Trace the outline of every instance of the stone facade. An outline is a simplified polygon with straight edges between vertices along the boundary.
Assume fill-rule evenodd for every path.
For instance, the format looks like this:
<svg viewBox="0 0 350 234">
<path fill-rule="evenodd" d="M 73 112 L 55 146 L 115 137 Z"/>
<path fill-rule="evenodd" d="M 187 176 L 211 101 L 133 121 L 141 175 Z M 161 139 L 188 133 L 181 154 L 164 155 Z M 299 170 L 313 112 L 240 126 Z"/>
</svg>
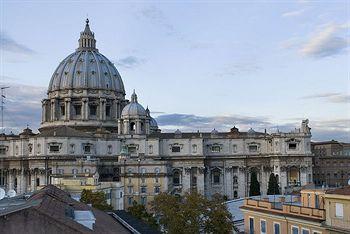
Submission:
<svg viewBox="0 0 350 234">
<path fill-rule="evenodd" d="M 219 132 L 215 129 L 210 132 L 184 133 L 178 130 L 172 133 L 161 133 L 148 108 L 144 109 L 139 103 L 135 91 L 131 97 L 131 101 L 126 100 L 124 87 L 119 74 L 112 63 L 96 50 L 96 42 L 87 22 L 85 29 L 81 34 L 79 48 L 62 62 L 54 73 L 49 86 L 47 98 L 43 100 L 43 117 L 40 132 L 35 134 L 28 128 L 18 135 L 2 135 L 0 139 L 0 178 L 1 186 L 7 189 L 14 189 L 19 193 L 34 191 L 46 184 L 51 183 L 67 190 L 76 195 L 84 188 L 105 191 L 116 207 L 123 207 L 122 200 L 127 208 L 134 201 L 141 203 L 148 203 L 160 192 L 168 192 L 174 194 L 181 194 L 195 190 L 209 197 L 217 193 L 224 195 L 229 199 L 248 196 L 249 192 L 250 176 L 253 171 L 257 174 L 262 194 L 266 194 L 269 175 L 273 173 L 278 175 L 278 182 L 283 193 L 294 187 L 302 186 L 312 181 L 311 133 L 307 120 L 302 121 L 300 128 L 287 133 L 278 132 L 274 133 L 257 132 L 252 129 L 244 133 L 235 127 L 226 132 Z"/>
<path fill-rule="evenodd" d="M 317 185 L 330 186 L 343 186 L 348 185 L 348 181 L 350 180 L 350 174 L 349 170 L 350 164 L 350 143 L 344 143 L 332 140 L 333 141 L 319 142 L 312 142 L 312 151 L 314 155 L 313 161 L 314 167 L 313 175 L 314 179 L 314 183 Z"/>
</svg>

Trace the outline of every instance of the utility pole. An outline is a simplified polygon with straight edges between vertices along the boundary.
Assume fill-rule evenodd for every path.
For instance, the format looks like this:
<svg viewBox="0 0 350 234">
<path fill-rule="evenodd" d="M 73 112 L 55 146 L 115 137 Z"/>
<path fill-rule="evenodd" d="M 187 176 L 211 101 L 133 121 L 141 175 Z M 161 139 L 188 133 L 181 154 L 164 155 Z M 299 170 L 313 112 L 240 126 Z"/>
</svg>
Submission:
<svg viewBox="0 0 350 234">
<path fill-rule="evenodd" d="M 4 86 L 6 87 L 2 87 L 0 88 L 1 90 L 1 125 L 2 133 L 4 133 L 4 116 L 3 118 L 4 110 L 4 100 L 6 97 L 4 93 L 5 89 L 10 88 L 9 86 Z"/>
<path fill-rule="evenodd" d="M 6 98 L 6 96 L 4 94 L 4 90 L 10 87 L 6 86 L 5 87 L 1 87 L 0 90 L 1 88 L 1 132 L 4 133 L 3 115 L 4 109 L 4 98 Z M 4 173 L 4 169 L 5 169 L 3 161 L 5 159 L 1 158 L 1 166 L 2 164 L 1 173 L 1 178 L 0 185 L 4 186 L 5 184 Z"/>
</svg>

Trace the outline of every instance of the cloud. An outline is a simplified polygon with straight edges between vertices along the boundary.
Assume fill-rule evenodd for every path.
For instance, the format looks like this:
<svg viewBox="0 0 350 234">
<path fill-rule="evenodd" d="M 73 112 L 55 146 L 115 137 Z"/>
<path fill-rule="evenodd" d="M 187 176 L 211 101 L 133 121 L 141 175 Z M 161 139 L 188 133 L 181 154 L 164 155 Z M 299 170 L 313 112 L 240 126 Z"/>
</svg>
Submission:
<svg viewBox="0 0 350 234">
<path fill-rule="evenodd" d="M 319 58 L 334 56 L 343 53 L 349 45 L 349 39 L 344 36 L 340 36 L 342 32 L 349 28 L 349 25 L 345 24 L 335 24 L 333 23 L 325 25 L 315 32 L 311 38 L 301 47 L 299 51 L 302 55 L 310 57 Z"/>
<path fill-rule="evenodd" d="M 10 88 L 5 90 L 5 94 L 6 98 L 5 100 L 4 117 L 4 126 L 7 131 L 12 131 L 16 133 L 20 132 L 28 124 L 34 131 L 39 127 L 41 120 L 41 101 L 46 95 L 46 88 L 44 87 L 25 85 L 21 84 L 9 83 L 0 83 L 1 86 L 10 86 Z"/>
<path fill-rule="evenodd" d="M 194 132 L 198 130 L 202 132 L 209 132 L 214 128 L 220 131 L 226 132 L 234 126 L 238 127 L 242 131 L 247 131 L 251 126 L 254 130 L 262 132 L 266 129 L 269 133 L 278 131 L 289 132 L 294 130 L 300 127 L 301 119 L 293 122 L 277 125 L 268 118 L 264 117 L 234 116 L 200 116 L 189 114 L 165 114 L 157 117 L 156 119 L 163 132 L 172 132 L 177 129 L 181 129 L 181 131 Z M 334 139 L 347 142 L 350 142 L 350 119 L 336 119 L 338 120 L 314 121 L 310 120 L 310 125 L 312 129 L 312 140 L 319 141 Z"/>
<path fill-rule="evenodd" d="M 282 16 L 283 17 L 293 17 L 298 16 L 304 13 L 305 11 L 305 9 L 300 9 L 302 10 L 297 10 L 283 13 Z"/>
<path fill-rule="evenodd" d="M 128 56 L 123 58 L 122 58 L 116 61 L 116 64 L 119 66 L 126 68 L 133 68 L 142 64 L 146 61 L 145 60 L 134 56 Z"/>
<path fill-rule="evenodd" d="M 238 61 L 240 62 L 233 63 L 223 68 L 222 71 L 219 72 L 215 74 L 215 76 L 224 77 L 240 76 L 247 75 L 258 72 L 259 71 L 263 69 L 254 61 Z"/>
<path fill-rule="evenodd" d="M 164 14 L 162 10 L 155 6 L 149 6 L 149 7 L 142 9 L 140 12 L 143 17 L 150 20 L 150 21 L 156 25 L 157 25 L 164 29 L 167 34 L 172 35 L 179 34 L 173 25 L 174 24 L 169 23 L 168 19 L 167 18 Z"/>
<path fill-rule="evenodd" d="M 349 94 L 335 93 L 322 93 L 318 94 L 310 95 L 302 97 L 302 99 L 323 99 L 329 102 L 336 103 L 350 103 L 350 96 Z"/>
<path fill-rule="evenodd" d="M 28 47 L 24 45 L 19 43 L 12 38 L 4 32 L 0 32 L 0 46 L 1 50 L 19 54 L 27 55 L 31 55 L 36 53 L 35 51 Z"/>
</svg>

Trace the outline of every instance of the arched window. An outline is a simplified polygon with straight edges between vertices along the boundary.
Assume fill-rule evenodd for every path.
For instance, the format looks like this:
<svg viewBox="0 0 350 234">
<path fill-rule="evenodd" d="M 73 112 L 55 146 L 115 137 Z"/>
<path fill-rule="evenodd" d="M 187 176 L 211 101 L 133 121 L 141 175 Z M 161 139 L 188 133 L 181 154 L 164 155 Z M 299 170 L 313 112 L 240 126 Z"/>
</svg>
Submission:
<svg viewBox="0 0 350 234">
<path fill-rule="evenodd" d="M 180 185 L 180 172 L 181 171 L 175 170 L 173 174 L 173 185 L 176 186 Z"/>
<path fill-rule="evenodd" d="M 130 131 L 135 131 L 136 127 L 135 123 L 133 122 L 131 122 L 130 125 Z"/>
<path fill-rule="evenodd" d="M 144 123 L 141 122 L 141 131 L 144 131 Z"/>
<path fill-rule="evenodd" d="M 212 173 L 212 182 L 215 184 L 219 184 L 220 182 L 220 170 L 217 168 L 213 170 Z"/>
<path fill-rule="evenodd" d="M 238 194 L 236 190 L 234 192 L 234 198 L 238 198 Z"/>
</svg>

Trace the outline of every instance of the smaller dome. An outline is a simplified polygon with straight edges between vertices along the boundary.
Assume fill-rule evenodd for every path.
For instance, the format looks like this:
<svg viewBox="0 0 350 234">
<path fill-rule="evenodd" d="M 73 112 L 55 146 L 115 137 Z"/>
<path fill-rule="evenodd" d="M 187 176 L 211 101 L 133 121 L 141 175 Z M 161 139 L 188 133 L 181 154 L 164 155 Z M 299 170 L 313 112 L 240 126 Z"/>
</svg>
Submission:
<svg viewBox="0 0 350 234">
<path fill-rule="evenodd" d="M 150 127 L 158 128 L 158 125 L 156 121 L 153 117 L 150 117 Z"/>
<path fill-rule="evenodd" d="M 248 131 L 248 134 L 255 134 L 256 133 L 254 129 L 252 128 L 251 127 Z"/>
<path fill-rule="evenodd" d="M 215 128 L 211 131 L 211 134 L 215 135 L 219 133 Z"/>
<path fill-rule="evenodd" d="M 129 117 L 127 118 L 134 117 L 146 117 L 147 115 L 146 111 L 141 104 L 139 104 L 137 100 L 137 96 L 134 89 L 134 91 L 131 97 L 131 102 L 123 108 L 121 115 L 122 118 Z"/>
</svg>

